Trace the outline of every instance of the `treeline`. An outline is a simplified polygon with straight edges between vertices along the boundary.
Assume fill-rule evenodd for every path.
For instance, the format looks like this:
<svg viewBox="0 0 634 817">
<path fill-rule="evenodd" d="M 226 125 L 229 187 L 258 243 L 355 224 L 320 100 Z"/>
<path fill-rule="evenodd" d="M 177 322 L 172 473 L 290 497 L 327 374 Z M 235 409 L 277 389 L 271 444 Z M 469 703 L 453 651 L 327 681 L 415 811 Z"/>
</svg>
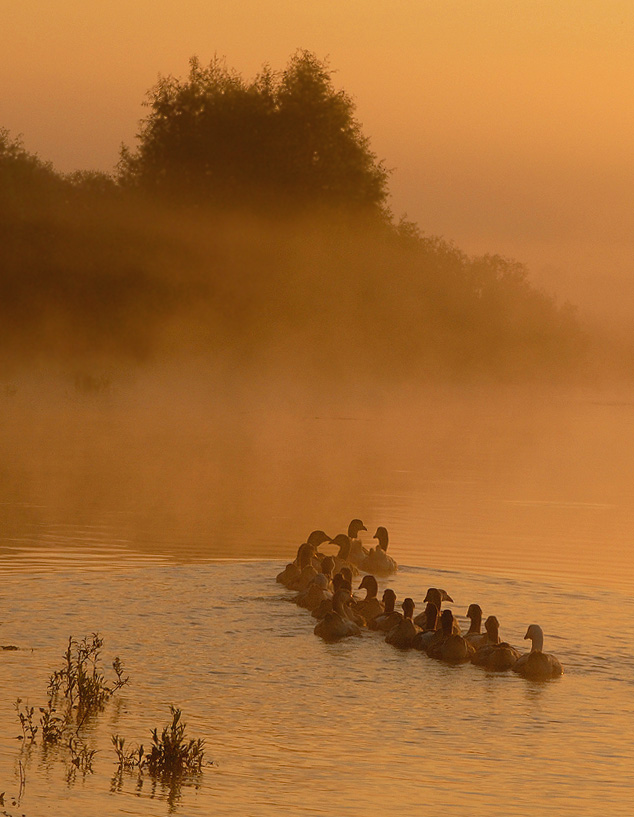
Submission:
<svg viewBox="0 0 634 817">
<path fill-rule="evenodd" d="M 321 372 L 330 376 L 364 375 L 409 379 L 437 375 L 520 377 L 563 370 L 579 363 L 586 341 L 572 309 L 531 286 L 524 266 L 499 256 L 469 257 L 448 242 L 422 234 L 415 225 L 394 221 L 388 206 L 388 174 L 371 151 L 348 96 L 334 87 L 328 66 L 307 52 L 298 52 L 281 75 L 266 69 L 249 83 L 217 61 L 204 68 L 194 59 L 187 80 L 163 79 L 148 94 L 149 115 L 141 124 L 137 149 L 123 149 L 116 173 L 58 174 L 5 131 L 0 131 L 0 341 L 4 368 L 40 359 L 143 361 L 190 353 L 229 368 L 250 365 L 300 373 Z"/>
</svg>

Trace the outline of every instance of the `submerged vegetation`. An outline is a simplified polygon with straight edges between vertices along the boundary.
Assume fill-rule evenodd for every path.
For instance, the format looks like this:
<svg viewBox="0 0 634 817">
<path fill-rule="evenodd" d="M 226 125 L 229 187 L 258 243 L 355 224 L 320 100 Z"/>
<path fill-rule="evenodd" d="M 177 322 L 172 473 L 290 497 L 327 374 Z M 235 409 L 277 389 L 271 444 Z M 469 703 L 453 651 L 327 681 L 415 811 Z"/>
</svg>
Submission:
<svg viewBox="0 0 634 817">
<path fill-rule="evenodd" d="M 81 373 L 108 362 L 137 362 L 191 354 L 219 372 L 249 367 L 259 370 L 343 379 L 386 377 L 396 380 L 477 376 L 513 378 L 561 372 L 582 362 L 586 339 L 572 308 L 533 287 L 525 266 L 496 254 L 471 258 L 444 239 L 427 235 L 414 224 L 394 219 L 388 207 L 388 172 L 370 149 L 348 94 L 335 88 L 328 65 L 307 52 L 298 52 L 280 75 L 266 68 L 250 83 L 216 59 L 206 68 L 193 58 L 188 79 L 164 78 L 148 93 L 148 116 L 141 124 L 137 148 L 123 148 L 117 173 L 58 174 L 4 130 L 0 137 L 0 369 L 59 361 Z"/>
</svg>

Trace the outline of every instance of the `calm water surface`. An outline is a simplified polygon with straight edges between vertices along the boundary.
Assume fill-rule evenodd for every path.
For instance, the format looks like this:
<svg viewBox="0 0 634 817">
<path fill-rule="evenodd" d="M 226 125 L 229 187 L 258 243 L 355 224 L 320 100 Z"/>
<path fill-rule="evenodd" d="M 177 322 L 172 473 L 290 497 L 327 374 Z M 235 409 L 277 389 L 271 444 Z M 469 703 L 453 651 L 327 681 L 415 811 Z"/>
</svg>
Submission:
<svg viewBox="0 0 634 817">
<path fill-rule="evenodd" d="M 2 602 L 0 643 L 20 645 L 20 652 L 1 652 L 0 783 L 9 815 L 202 814 L 394 815 L 432 809 L 453 815 L 630 814 L 634 798 L 634 748 L 630 737 L 634 703 L 634 566 L 630 548 L 634 535 L 634 408 L 627 400 L 581 395 L 532 400 L 509 393 L 493 402 L 484 395 L 444 395 L 417 405 L 325 408 L 317 395 L 308 406 L 240 403 L 232 412 L 219 411 L 213 402 L 176 400 L 169 411 L 150 410 L 151 401 L 123 403 L 121 396 L 4 405 L 0 469 Z M 567 671 L 562 680 L 533 684 L 511 674 L 491 675 L 471 666 L 448 668 L 421 655 L 395 651 L 374 634 L 333 646 L 314 637 L 312 619 L 273 578 L 312 528 L 323 527 L 333 535 L 359 514 L 369 527 L 384 523 L 391 532 L 391 552 L 404 568 L 390 583 L 400 598 L 410 594 L 420 607 L 427 586 L 446 587 L 461 617 L 473 600 L 498 617 L 505 638 L 520 646 L 528 623 L 542 624 L 548 650 L 558 654 Z M 85 740 L 97 750 L 93 774 L 69 780 L 61 756 L 21 748 L 13 702 L 19 696 L 36 706 L 45 702 L 47 677 L 58 666 L 69 635 L 103 634 L 105 659 L 121 655 L 132 681 L 86 729 Z M 116 782 L 111 733 L 148 744 L 150 729 L 167 723 L 170 703 L 182 707 L 190 735 L 205 738 L 210 761 L 199 781 L 171 793 L 131 774 Z M 26 780 L 19 803 L 11 805 L 20 790 L 20 763 Z"/>
</svg>

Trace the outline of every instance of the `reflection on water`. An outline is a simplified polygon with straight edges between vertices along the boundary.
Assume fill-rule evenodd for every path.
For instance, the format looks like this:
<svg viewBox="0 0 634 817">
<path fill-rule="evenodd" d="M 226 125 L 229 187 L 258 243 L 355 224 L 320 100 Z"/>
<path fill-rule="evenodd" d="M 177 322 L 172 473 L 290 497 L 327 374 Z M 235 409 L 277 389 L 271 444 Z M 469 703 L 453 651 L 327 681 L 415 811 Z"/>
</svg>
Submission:
<svg viewBox="0 0 634 817">
<path fill-rule="evenodd" d="M 352 516 L 389 527 L 393 552 L 400 563 L 555 578 L 614 587 L 634 587 L 634 561 L 629 544 L 634 537 L 634 461 L 630 455 L 634 442 L 634 406 L 626 401 L 494 391 L 433 392 L 416 400 L 397 400 L 387 406 L 349 397 L 347 406 L 327 407 L 320 395 L 293 404 L 252 394 L 229 403 L 180 388 L 174 401 L 116 395 L 92 401 L 49 401 L 45 409 L 6 400 L 0 435 L 0 498 L 3 520 L 0 557 L 8 568 L 19 557 L 48 568 L 80 551 L 78 559 L 104 560 L 114 546 L 118 564 L 139 556 L 183 560 L 225 558 L 286 558 L 312 528 L 324 528 L 332 536 L 345 529 Z M 601 571 L 596 571 L 597 553 L 601 554 Z"/>
<path fill-rule="evenodd" d="M 599 591 L 583 598 L 555 585 L 451 571 L 403 570 L 391 583 L 400 599 L 410 594 L 419 606 L 430 583 L 449 587 L 462 623 L 469 602 L 476 601 L 499 618 L 503 636 L 522 648 L 527 623 L 535 619 L 545 627 L 546 649 L 556 653 L 567 668 L 564 678 L 538 685 L 509 673 L 495 676 L 473 666 L 447 667 L 419 653 L 403 653 L 386 645 L 377 633 L 331 646 L 312 635 L 314 620 L 287 600 L 291 595 L 272 580 L 282 562 L 255 562 L 238 564 L 163 565 L 112 572 L 59 571 L 47 577 L 26 572 L 9 574 L 5 582 L 4 638 L 19 644 L 23 652 L 0 654 L 0 680 L 5 696 L 0 735 L 0 775 L 3 789 L 13 794 L 20 784 L 14 767 L 20 751 L 11 698 L 19 693 L 34 704 L 44 701 L 47 675 L 58 665 L 69 633 L 82 634 L 98 628 L 105 637 L 105 657 L 121 655 L 132 681 L 90 726 L 89 743 L 98 749 L 93 774 L 68 784 L 64 765 L 35 747 L 25 762 L 26 787 L 21 810 L 33 817 L 61 808 L 81 815 L 166 814 L 170 796 L 177 813 L 234 815 L 238 813 L 264 817 L 279 813 L 337 815 L 417 813 L 421 805 L 450 814 L 534 815 L 547 799 L 556 814 L 629 814 L 627 795 L 634 753 L 629 732 L 634 663 L 628 655 L 634 634 L 632 600 L 616 591 Z M 134 774 L 125 775 L 113 794 L 111 784 L 116 765 L 109 737 L 117 732 L 133 743 L 148 742 L 151 727 L 167 723 L 170 702 L 181 706 L 192 737 L 206 738 L 208 757 L 218 765 L 206 767 L 198 783 L 171 793 Z M 615 608 L 620 611 L 620 626 L 606 641 L 603 628 L 579 627 L 584 620 L 609 621 Z"/>
<path fill-rule="evenodd" d="M 450 814 L 533 815 L 548 809 L 562 815 L 628 814 L 633 754 L 628 726 L 631 719 L 634 561 L 630 544 L 634 537 L 634 406 L 629 402 L 544 395 L 434 392 L 420 398 L 378 405 L 375 396 L 325 402 L 320 394 L 292 401 L 285 393 L 246 395 L 227 403 L 180 388 L 170 402 L 114 394 L 92 400 L 5 400 L 0 428 L 0 568 L 3 572 L 1 643 L 20 645 L 20 652 L 0 652 L 0 680 L 5 702 L 0 711 L 0 788 L 17 797 L 22 773 L 26 781 L 20 811 L 34 817 L 48 813 L 165 815 L 170 807 L 183 814 L 395 815 L 427 809 Z M 326 645 L 312 635 L 312 621 L 272 579 L 312 528 L 324 528 L 334 537 L 356 516 L 390 531 L 390 552 L 405 568 L 390 582 L 400 599 L 410 594 L 420 606 L 428 585 L 447 587 L 462 620 L 471 601 L 499 617 L 502 635 L 520 647 L 529 622 L 543 625 L 546 649 L 560 656 L 567 675 L 551 684 L 533 684 L 509 674 L 494 676 L 472 666 L 451 667 L 389 648 L 374 634 L 353 643 Z M 94 774 L 69 780 L 55 753 L 21 752 L 13 702 L 19 696 L 36 706 L 45 701 L 46 683 L 71 634 L 79 637 L 99 630 L 111 657 L 121 655 L 133 680 L 88 728 L 89 745 L 97 749 Z M 204 737 L 215 766 L 206 768 L 200 781 L 175 793 L 128 774 L 110 790 L 116 765 L 110 742 L 113 732 L 147 744 L 151 728 L 167 723 L 170 703 L 181 707 L 192 736 Z"/>
</svg>

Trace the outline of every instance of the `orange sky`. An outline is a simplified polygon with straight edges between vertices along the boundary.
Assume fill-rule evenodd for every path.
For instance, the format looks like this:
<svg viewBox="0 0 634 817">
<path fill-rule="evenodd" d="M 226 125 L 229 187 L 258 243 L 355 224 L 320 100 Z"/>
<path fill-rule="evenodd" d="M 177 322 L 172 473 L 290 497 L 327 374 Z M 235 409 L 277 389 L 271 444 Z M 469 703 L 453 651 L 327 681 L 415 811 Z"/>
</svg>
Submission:
<svg viewBox="0 0 634 817">
<path fill-rule="evenodd" d="M 205 62 L 216 53 L 251 77 L 265 61 L 280 69 L 298 46 L 329 57 L 338 83 L 355 97 L 358 114 L 377 154 L 394 170 L 391 185 L 395 213 L 405 212 L 428 232 L 445 235 L 469 252 L 503 252 L 528 262 L 536 279 L 584 304 L 605 305 L 629 318 L 634 298 L 634 219 L 631 198 L 634 182 L 634 5 L 631 0 L 379 0 L 243 0 L 239 3 L 212 0 L 46 0 L 3 1 L 0 59 L 0 126 L 24 135 L 25 146 L 63 170 L 86 168 L 113 169 L 121 142 L 132 144 L 144 94 L 160 73 L 186 74 L 188 58 L 195 53 Z"/>
</svg>

